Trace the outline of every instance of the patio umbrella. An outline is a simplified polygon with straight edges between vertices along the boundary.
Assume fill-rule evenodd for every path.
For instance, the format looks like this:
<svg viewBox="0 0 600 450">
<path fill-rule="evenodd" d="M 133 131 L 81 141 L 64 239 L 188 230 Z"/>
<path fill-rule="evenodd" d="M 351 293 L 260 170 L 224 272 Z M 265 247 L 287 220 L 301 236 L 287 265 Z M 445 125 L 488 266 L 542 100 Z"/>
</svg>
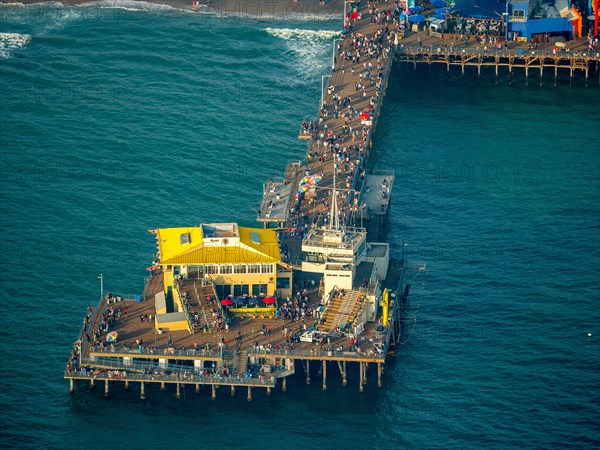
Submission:
<svg viewBox="0 0 600 450">
<path fill-rule="evenodd" d="M 233 305 L 233 301 L 229 299 L 223 299 L 222 301 L 221 299 L 221 304 L 225 306 L 229 306 Z"/>
<path fill-rule="evenodd" d="M 423 11 L 423 8 L 419 6 L 413 6 L 415 7 L 411 7 L 410 10 L 414 13 L 418 13 Z"/>
<path fill-rule="evenodd" d="M 426 18 L 422 15 L 418 14 L 416 14 L 409 16 L 408 19 L 410 22 L 417 23 L 423 22 L 425 19 Z"/>
<path fill-rule="evenodd" d="M 117 331 L 113 331 L 109 333 L 108 333 L 106 337 L 106 341 L 110 343 L 116 342 L 118 337 L 118 333 Z"/>
<path fill-rule="evenodd" d="M 430 3 L 433 6 L 437 8 L 444 7 L 448 6 L 444 0 L 431 0 Z"/>
<path fill-rule="evenodd" d="M 276 298 L 272 297 L 265 297 L 263 300 L 264 303 L 267 304 L 273 304 L 277 302 Z"/>
<path fill-rule="evenodd" d="M 236 297 L 238 298 L 233 299 L 233 303 L 237 305 L 242 304 L 245 302 L 244 298 L 240 297 Z"/>
<path fill-rule="evenodd" d="M 258 302 L 258 298 L 256 297 L 252 297 L 248 299 L 248 304 L 257 304 Z"/>
</svg>

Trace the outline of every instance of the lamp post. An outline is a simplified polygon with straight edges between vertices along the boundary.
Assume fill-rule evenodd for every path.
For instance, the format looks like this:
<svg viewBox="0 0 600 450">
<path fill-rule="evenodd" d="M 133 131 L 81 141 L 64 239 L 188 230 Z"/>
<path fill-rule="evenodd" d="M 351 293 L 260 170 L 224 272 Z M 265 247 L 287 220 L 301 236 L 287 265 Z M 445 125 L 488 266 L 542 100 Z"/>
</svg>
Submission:
<svg viewBox="0 0 600 450">
<path fill-rule="evenodd" d="M 331 75 L 322 75 L 322 83 L 321 88 L 322 86 L 321 92 L 321 96 L 320 109 L 321 109 L 323 104 L 324 98 L 324 82 L 326 78 L 330 78 Z"/>
<path fill-rule="evenodd" d="M 103 298 L 103 277 L 102 273 L 101 273 L 98 278 L 100 281 L 100 287 L 101 297 L 101 301 Z"/>
<path fill-rule="evenodd" d="M 335 70 L 335 64 L 336 46 L 336 42 L 339 40 L 334 38 L 333 41 L 332 59 L 332 70 Z"/>
<path fill-rule="evenodd" d="M 504 13 L 503 14 L 505 17 L 505 37 L 506 43 L 508 40 L 508 35 L 509 15 L 509 4 L 510 0 L 506 0 L 506 9 Z"/>
</svg>

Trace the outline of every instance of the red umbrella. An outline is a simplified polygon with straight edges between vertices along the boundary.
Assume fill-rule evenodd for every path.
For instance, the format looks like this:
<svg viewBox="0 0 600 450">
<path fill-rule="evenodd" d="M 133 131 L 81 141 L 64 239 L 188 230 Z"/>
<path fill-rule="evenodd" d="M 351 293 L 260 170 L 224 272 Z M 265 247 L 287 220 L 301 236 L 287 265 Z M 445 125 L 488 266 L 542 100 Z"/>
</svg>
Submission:
<svg viewBox="0 0 600 450">
<path fill-rule="evenodd" d="M 233 301 L 229 299 L 223 299 L 222 301 L 221 299 L 221 304 L 225 306 L 229 306 L 233 305 Z"/>
<path fill-rule="evenodd" d="M 273 304 L 277 302 L 276 298 L 272 297 L 265 297 L 263 300 L 264 303 L 267 304 Z"/>
</svg>

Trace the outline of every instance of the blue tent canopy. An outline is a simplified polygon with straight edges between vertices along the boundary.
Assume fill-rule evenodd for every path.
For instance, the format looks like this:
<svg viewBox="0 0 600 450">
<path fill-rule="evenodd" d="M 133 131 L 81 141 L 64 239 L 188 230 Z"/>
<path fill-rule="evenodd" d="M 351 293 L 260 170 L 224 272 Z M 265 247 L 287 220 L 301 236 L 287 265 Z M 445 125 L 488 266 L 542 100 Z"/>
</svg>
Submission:
<svg viewBox="0 0 600 450">
<path fill-rule="evenodd" d="M 476 18 L 487 18 L 500 19 L 506 8 L 506 5 L 505 1 L 493 0 L 456 0 L 455 6 L 450 11 L 453 16 L 469 17 Z"/>
<path fill-rule="evenodd" d="M 409 15 L 408 19 L 410 22 L 417 23 L 423 22 L 425 19 L 426 18 L 422 15 L 419 14 Z"/>
</svg>

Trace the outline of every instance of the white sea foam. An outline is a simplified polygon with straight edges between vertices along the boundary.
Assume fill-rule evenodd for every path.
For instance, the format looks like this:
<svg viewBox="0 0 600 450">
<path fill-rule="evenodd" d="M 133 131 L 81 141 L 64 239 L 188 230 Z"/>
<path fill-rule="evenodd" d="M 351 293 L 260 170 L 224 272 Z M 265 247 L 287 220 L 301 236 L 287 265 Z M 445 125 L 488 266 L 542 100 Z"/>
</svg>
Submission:
<svg viewBox="0 0 600 450">
<path fill-rule="evenodd" d="M 14 50 L 21 49 L 25 47 L 31 40 L 31 36 L 27 34 L 9 33 L 0 33 L 0 58 L 9 58 Z"/>
<path fill-rule="evenodd" d="M 313 30 L 282 28 L 266 28 L 265 31 L 270 35 L 276 37 L 285 41 L 287 48 L 294 56 L 296 60 L 294 67 L 294 78 L 312 82 L 316 79 L 320 78 L 320 74 L 324 74 L 330 64 L 329 56 L 332 50 L 332 38 L 340 35 L 340 32 L 328 30 Z"/>
<path fill-rule="evenodd" d="M 294 29 L 286 28 L 266 28 L 265 31 L 270 35 L 287 40 L 299 39 L 297 40 L 319 41 L 330 40 L 334 37 L 340 36 L 340 31 L 322 30 L 315 31 L 315 30 Z"/>
<path fill-rule="evenodd" d="M 135 0 L 100 0 L 82 4 L 81 7 L 91 7 L 113 9 L 121 9 L 131 11 L 155 11 L 159 12 L 164 11 L 175 11 L 179 9 L 168 5 Z"/>
</svg>

